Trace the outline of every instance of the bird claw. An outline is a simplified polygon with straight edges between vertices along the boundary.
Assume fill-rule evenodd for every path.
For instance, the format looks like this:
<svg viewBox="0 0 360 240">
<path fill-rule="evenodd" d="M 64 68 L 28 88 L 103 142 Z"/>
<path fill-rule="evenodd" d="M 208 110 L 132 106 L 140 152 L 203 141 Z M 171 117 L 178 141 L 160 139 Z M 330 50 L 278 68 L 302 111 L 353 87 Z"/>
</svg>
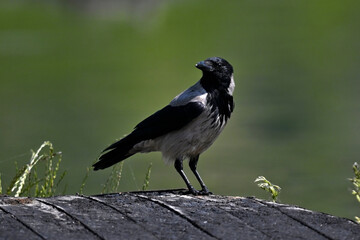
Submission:
<svg viewBox="0 0 360 240">
<path fill-rule="evenodd" d="M 185 194 L 191 194 L 196 196 L 199 195 L 200 191 L 197 190 L 193 188 L 189 188 L 188 191 L 185 192 Z"/>
<path fill-rule="evenodd" d="M 207 189 L 208 188 L 203 188 L 202 190 L 198 192 L 198 195 L 211 195 L 214 194 Z"/>
<path fill-rule="evenodd" d="M 211 192 L 206 188 L 205 188 L 199 191 L 193 188 L 189 188 L 188 190 L 183 193 L 183 194 L 187 195 L 190 194 L 196 196 L 204 196 L 210 195 L 214 194 Z"/>
</svg>

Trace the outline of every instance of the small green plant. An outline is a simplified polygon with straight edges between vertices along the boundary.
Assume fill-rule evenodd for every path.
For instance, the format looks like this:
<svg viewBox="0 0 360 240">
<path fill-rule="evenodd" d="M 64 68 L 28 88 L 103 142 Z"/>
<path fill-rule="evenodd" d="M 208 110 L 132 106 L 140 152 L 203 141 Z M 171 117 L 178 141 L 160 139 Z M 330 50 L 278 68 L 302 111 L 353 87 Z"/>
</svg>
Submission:
<svg viewBox="0 0 360 240">
<path fill-rule="evenodd" d="M 32 151 L 32 155 L 29 163 L 19 169 L 16 163 L 16 172 L 15 176 L 7 189 L 7 194 L 14 194 L 15 197 L 24 196 L 47 197 L 54 196 L 57 188 L 64 178 L 66 174 L 66 170 L 61 174 L 57 181 L 56 180 L 62 158 L 62 152 L 55 152 L 52 143 L 48 141 L 45 141 L 36 152 Z M 37 166 L 40 162 L 45 164 L 44 177 L 40 178 L 38 175 Z M 55 162 L 57 158 L 57 162 Z"/>
<path fill-rule="evenodd" d="M 273 184 L 263 176 L 260 176 L 256 178 L 254 182 L 257 183 L 258 187 L 270 193 L 272 198 L 272 201 L 275 203 L 281 190 L 282 189 L 278 186 Z"/>
<path fill-rule="evenodd" d="M 110 193 L 117 192 L 121 178 L 122 174 L 123 166 L 124 161 L 119 163 L 113 166 L 112 171 L 108 178 L 107 178 L 106 182 L 103 187 L 102 193 Z"/>
<path fill-rule="evenodd" d="M 83 191 L 86 184 L 86 182 L 88 178 L 90 171 L 91 167 L 88 167 L 86 171 L 86 173 L 82 181 L 82 183 L 80 187 L 79 193 L 82 194 L 83 194 Z"/>
<path fill-rule="evenodd" d="M 147 189 L 149 185 L 150 177 L 152 166 L 152 162 L 151 162 L 148 168 L 144 181 L 142 188 L 143 191 L 147 190 Z"/>
<path fill-rule="evenodd" d="M 360 203 L 360 170 L 359 166 L 357 162 L 356 161 L 353 165 L 353 169 L 355 176 L 353 178 L 349 178 L 349 180 L 353 183 L 354 189 L 352 190 L 352 194 L 355 195 L 356 198 L 359 203 Z M 356 216 L 355 217 L 356 221 L 359 225 L 360 223 L 360 218 Z"/>
</svg>

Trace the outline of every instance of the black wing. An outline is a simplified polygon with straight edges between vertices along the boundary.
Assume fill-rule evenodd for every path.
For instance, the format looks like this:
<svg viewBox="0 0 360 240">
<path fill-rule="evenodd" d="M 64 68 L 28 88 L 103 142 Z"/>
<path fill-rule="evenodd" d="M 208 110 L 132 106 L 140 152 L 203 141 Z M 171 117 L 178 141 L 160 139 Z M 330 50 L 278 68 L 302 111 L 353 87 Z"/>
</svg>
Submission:
<svg viewBox="0 0 360 240">
<path fill-rule="evenodd" d="M 131 138 L 132 142 L 135 144 L 141 141 L 152 139 L 156 138 L 172 131 L 178 130 L 183 127 L 201 114 L 205 109 L 204 105 L 198 102 L 191 102 L 187 104 L 179 106 L 174 106 L 168 105 L 162 109 L 156 112 L 138 124 L 137 124 L 132 133 L 125 138 Z M 121 142 L 122 139 L 107 147 L 103 152 L 117 147 Z"/>
<path fill-rule="evenodd" d="M 153 139 L 160 136 L 173 131 L 180 129 L 200 115 L 205 109 L 204 105 L 198 102 L 191 102 L 187 104 L 180 106 L 171 106 L 169 105 L 160 110 L 144 120 L 138 124 L 135 128 L 134 133 L 141 132 L 144 138 L 149 139 Z"/>
<path fill-rule="evenodd" d="M 98 162 L 94 165 L 94 170 L 101 169 L 108 167 L 131 156 L 129 152 L 135 144 L 145 140 L 154 139 L 170 132 L 180 129 L 189 123 L 201 114 L 205 110 L 205 106 L 198 102 L 192 102 L 181 106 L 173 106 L 169 105 L 158 111 L 141 122 L 136 126 L 132 133 L 120 140 L 114 143 L 105 149 L 100 157 Z"/>
</svg>

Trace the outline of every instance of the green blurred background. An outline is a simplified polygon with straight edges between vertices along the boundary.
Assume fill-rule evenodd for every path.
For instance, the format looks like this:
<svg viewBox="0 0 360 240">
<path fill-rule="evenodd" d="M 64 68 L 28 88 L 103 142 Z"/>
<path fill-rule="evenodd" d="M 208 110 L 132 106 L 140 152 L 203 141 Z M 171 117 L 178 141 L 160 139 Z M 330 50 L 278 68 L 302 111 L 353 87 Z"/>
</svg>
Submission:
<svg viewBox="0 0 360 240">
<path fill-rule="evenodd" d="M 359 205 L 351 194 L 351 185 L 347 178 L 353 176 L 352 165 L 360 157 L 360 80 L 360 1 L 235 0 L 231 1 L 109 1 L 1 1 L 0 6 L 0 167 L 3 185 L 7 185 L 15 172 L 14 161 L 24 165 L 30 158 L 30 149 L 37 149 L 44 140 L 49 140 L 64 154 L 61 168 L 69 171 L 65 181 L 68 185 L 68 194 L 77 193 L 87 168 L 94 162 L 103 148 L 132 130 L 137 123 L 164 106 L 176 95 L 196 82 L 201 76 L 201 72 L 193 66 L 197 62 L 211 56 L 222 56 L 234 65 L 236 86 L 235 93 L 236 107 L 232 117 L 223 133 L 211 148 L 201 156 L 198 169 L 210 189 L 217 194 L 269 198 L 253 182 L 257 176 L 263 175 L 282 188 L 280 201 L 349 218 L 360 214 Z M 159 153 L 136 155 L 126 161 L 120 186 L 121 191 L 136 190 L 141 187 L 149 164 L 153 163 L 149 189 L 163 189 L 186 187 L 173 167 L 164 164 Z M 85 188 L 85 194 L 98 194 L 112 169 L 91 173 Z M 185 168 L 192 182 L 198 186 L 188 167 Z"/>
</svg>

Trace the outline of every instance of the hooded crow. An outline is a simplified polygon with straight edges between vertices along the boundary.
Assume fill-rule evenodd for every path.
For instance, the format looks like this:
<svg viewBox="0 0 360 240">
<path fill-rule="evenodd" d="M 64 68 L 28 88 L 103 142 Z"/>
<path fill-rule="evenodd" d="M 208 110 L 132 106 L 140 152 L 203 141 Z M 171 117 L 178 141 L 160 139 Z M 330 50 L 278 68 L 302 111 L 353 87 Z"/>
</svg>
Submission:
<svg viewBox="0 0 360 240">
<path fill-rule="evenodd" d="M 178 95 L 166 106 L 138 124 L 130 134 L 106 148 L 101 154 L 98 161 L 93 166 L 95 170 L 107 168 L 137 153 L 144 153 L 156 151 L 160 151 L 165 162 L 172 163 L 185 182 L 190 193 L 195 195 L 199 194 L 206 195 L 211 194 L 201 178 L 197 170 L 198 156 L 211 146 L 224 128 L 234 109 L 233 94 L 235 84 L 233 78 L 233 68 L 226 60 L 219 57 L 211 57 L 194 65 L 202 71 L 202 77 L 197 83 Z M 190 183 L 183 170 L 183 160 L 189 159 L 189 166 L 199 182 L 201 186 L 201 191 L 197 191 Z"/>
</svg>

